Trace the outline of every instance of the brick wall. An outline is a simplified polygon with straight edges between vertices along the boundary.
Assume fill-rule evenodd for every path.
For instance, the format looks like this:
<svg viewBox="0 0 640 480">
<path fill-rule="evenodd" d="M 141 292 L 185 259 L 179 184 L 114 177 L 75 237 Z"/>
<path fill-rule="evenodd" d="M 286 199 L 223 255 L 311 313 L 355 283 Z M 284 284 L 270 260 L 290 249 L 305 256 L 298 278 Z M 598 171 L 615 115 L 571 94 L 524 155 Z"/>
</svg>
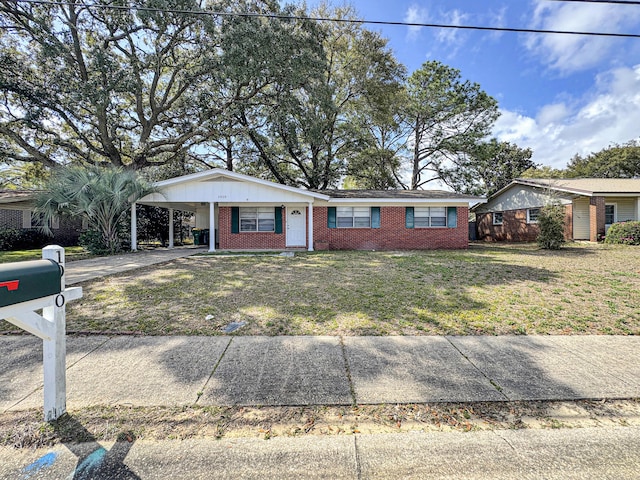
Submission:
<svg viewBox="0 0 640 480">
<path fill-rule="evenodd" d="M 62 246 L 73 246 L 78 245 L 78 240 L 82 230 L 82 224 L 81 220 L 65 218 L 60 218 L 56 227 L 51 229 L 53 235 L 49 241 L 50 244 L 56 244 Z M 9 228 L 23 230 L 23 210 L 14 210 L 0 209 L 0 228 Z M 31 227 L 35 229 L 36 227 Z"/>
<path fill-rule="evenodd" d="M 422 228 L 406 229 L 405 224 L 405 207 L 381 207 L 381 228 L 338 228 L 328 229 L 327 224 L 328 207 L 314 207 L 314 248 L 318 250 L 326 249 L 335 250 L 386 250 L 409 249 L 463 249 L 468 247 L 468 207 L 457 207 L 458 223 L 457 228 Z M 283 234 L 253 232 L 231 234 L 231 207 L 220 207 L 218 222 L 219 245 L 220 249 L 286 249 L 286 215 L 283 215 Z"/>
<path fill-rule="evenodd" d="M 573 240 L 573 206 L 574 205 L 570 204 L 565 206 L 565 219 L 564 232 L 565 240 L 569 241 Z"/>
<path fill-rule="evenodd" d="M 597 242 L 599 236 L 605 236 L 605 197 L 595 196 L 590 198 L 590 241 Z"/>
<path fill-rule="evenodd" d="M 531 224 L 527 224 L 527 209 L 503 211 L 503 221 L 502 225 L 493 225 L 493 213 L 476 213 L 477 237 L 479 241 L 501 241 L 524 242 L 535 242 L 539 233 L 539 227 L 536 223 Z M 573 227 L 572 206 L 568 204 L 565 208 L 565 227 L 564 229 L 565 239 L 570 240 L 573 238 Z"/>
<path fill-rule="evenodd" d="M 527 224 L 527 209 L 522 209 L 518 210 L 503 211 L 503 221 L 502 225 L 493 225 L 493 213 L 478 213 L 476 216 L 478 236 L 478 240 L 485 241 L 502 241 L 525 242 L 531 242 L 535 241 L 539 233 L 539 228 L 537 224 Z"/>
<path fill-rule="evenodd" d="M 380 228 L 327 228 L 328 207 L 314 207 L 314 244 L 326 244 L 330 250 L 386 250 L 409 249 L 461 249 L 468 248 L 468 207 L 457 207 L 457 216 L 458 220 L 456 228 L 418 228 L 408 229 L 405 225 L 405 207 L 381 207 L 380 211 L 381 217 Z"/>
<path fill-rule="evenodd" d="M 231 233 L 231 215 L 232 207 L 220 207 L 218 211 L 218 235 L 219 247 L 222 249 L 286 249 L 286 215 L 283 214 L 283 233 L 279 234 L 271 232 L 257 232 Z"/>
<path fill-rule="evenodd" d="M 23 223 L 21 210 L 14 210 L 0 209 L 0 228 L 4 228 L 21 229 Z"/>
<path fill-rule="evenodd" d="M 78 245 L 78 240 L 82 230 L 82 221 L 76 219 L 60 218 L 58 228 L 52 229 L 54 243 L 61 246 L 73 246 Z"/>
</svg>

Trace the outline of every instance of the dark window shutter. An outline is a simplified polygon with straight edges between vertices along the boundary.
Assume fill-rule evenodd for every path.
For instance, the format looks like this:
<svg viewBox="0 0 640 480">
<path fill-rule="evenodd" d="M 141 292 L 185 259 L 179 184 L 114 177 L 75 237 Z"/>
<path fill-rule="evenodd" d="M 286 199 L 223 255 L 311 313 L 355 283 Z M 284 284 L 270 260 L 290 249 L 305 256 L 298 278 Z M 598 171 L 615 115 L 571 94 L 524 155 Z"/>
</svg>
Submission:
<svg viewBox="0 0 640 480">
<path fill-rule="evenodd" d="M 405 224 L 406 228 L 411 229 L 415 228 L 414 227 L 414 207 L 406 207 L 405 220 Z"/>
<path fill-rule="evenodd" d="M 281 234 L 282 232 L 282 214 L 283 208 L 281 207 L 275 207 L 275 233 L 277 234 Z"/>
<path fill-rule="evenodd" d="M 380 207 L 371 207 L 371 228 L 379 229 L 380 227 Z"/>
<path fill-rule="evenodd" d="M 447 210 L 447 226 L 450 228 L 456 228 L 457 226 L 457 207 L 448 207 Z"/>
<path fill-rule="evenodd" d="M 231 224 L 231 234 L 235 234 L 239 233 L 239 207 L 232 207 Z"/>
<path fill-rule="evenodd" d="M 336 228 L 337 224 L 336 217 L 336 207 L 328 207 L 327 226 L 329 228 Z"/>
</svg>

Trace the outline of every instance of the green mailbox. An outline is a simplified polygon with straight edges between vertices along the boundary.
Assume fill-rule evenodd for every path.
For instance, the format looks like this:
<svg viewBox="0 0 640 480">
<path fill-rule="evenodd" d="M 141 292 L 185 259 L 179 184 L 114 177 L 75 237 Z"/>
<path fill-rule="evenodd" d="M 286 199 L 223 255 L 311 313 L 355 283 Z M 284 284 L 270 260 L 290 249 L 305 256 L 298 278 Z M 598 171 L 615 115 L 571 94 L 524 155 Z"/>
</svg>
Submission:
<svg viewBox="0 0 640 480">
<path fill-rule="evenodd" d="M 0 308 L 61 293 L 61 283 L 62 269 L 60 265 L 53 260 L 46 259 L 39 260 L 0 264 Z"/>
</svg>

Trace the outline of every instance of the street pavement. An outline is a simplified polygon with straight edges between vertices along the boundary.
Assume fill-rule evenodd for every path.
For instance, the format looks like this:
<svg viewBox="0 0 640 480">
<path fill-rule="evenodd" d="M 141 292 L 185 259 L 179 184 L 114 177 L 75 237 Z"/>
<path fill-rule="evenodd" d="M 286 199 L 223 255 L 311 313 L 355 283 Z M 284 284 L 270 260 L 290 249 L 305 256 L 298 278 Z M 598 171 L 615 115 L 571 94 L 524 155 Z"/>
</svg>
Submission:
<svg viewBox="0 0 640 480">
<path fill-rule="evenodd" d="M 19 449 L 0 448 L 0 479 L 12 480 L 61 479 L 87 480 L 94 479 L 130 480 L 137 479 L 291 479 L 421 479 L 440 480 L 517 479 L 582 480 L 586 479 L 637 480 L 640 472 L 640 427 L 592 428 L 547 430 L 501 430 L 460 433 L 456 432 L 329 436 L 278 437 L 268 440 L 249 438 L 198 439 L 158 441 L 128 440 L 106 443 L 63 444 L 50 449 Z"/>
</svg>

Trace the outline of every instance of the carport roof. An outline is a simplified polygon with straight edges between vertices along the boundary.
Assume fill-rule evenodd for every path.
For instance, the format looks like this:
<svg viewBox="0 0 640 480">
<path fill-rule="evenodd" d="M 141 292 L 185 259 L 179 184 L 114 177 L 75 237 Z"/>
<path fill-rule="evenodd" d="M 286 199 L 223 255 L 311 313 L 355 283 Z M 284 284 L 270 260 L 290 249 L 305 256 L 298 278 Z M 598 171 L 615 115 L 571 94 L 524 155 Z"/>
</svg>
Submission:
<svg viewBox="0 0 640 480">
<path fill-rule="evenodd" d="M 153 183 L 154 186 L 160 188 L 189 182 L 200 181 L 210 181 L 219 178 L 226 178 L 232 180 L 254 183 L 270 187 L 311 197 L 326 200 L 330 198 L 326 195 L 318 192 L 280 184 L 271 181 L 265 180 L 231 171 L 217 168 L 166 180 Z"/>
</svg>

